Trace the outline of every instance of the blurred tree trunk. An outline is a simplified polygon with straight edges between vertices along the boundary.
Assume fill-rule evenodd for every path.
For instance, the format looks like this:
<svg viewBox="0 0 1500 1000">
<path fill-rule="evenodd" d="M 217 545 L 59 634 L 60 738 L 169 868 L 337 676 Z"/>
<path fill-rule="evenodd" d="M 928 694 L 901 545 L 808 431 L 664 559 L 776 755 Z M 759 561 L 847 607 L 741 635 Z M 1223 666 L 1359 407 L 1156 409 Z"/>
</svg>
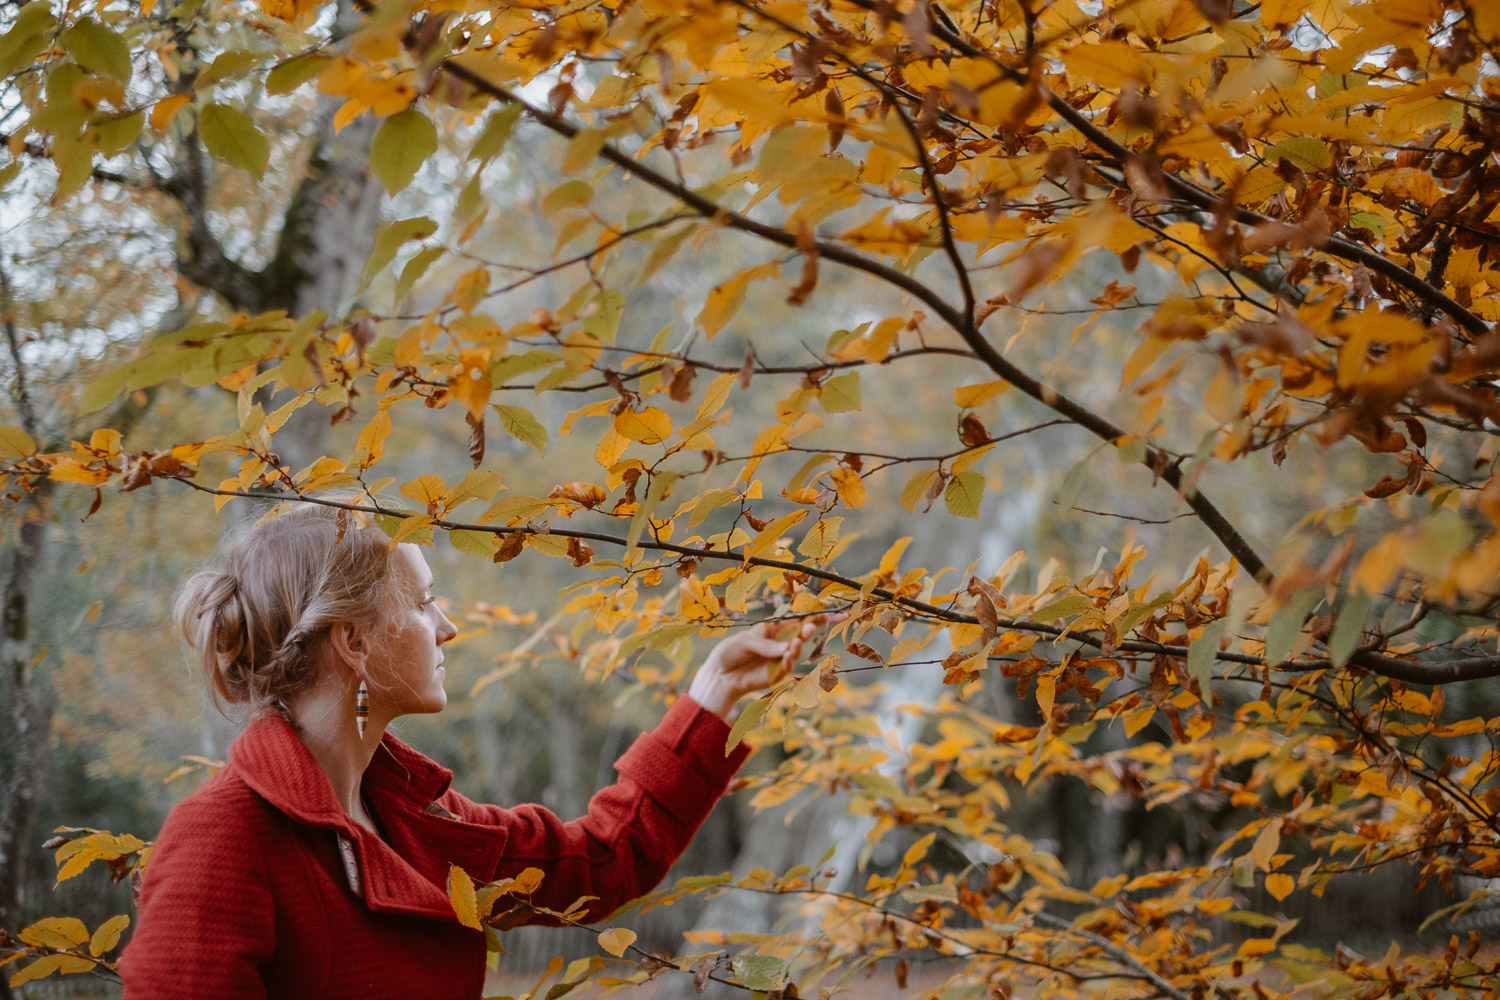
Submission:
<svg viewBox="0 0 1500 1000">
<path fill-rule="evenodd" d="M 7 714 L 4 743 L 0 747 L 0 774 L 5 774 L 0 803 L 0 928 L 15 929 L 21 924 L 27 854 L 43 793 L 50 749 L 51 709 L 31 662 L 33 654 L 29 637 L 30 603 L 45 551 L 50 480 L 44 480 L 35 492 L 26 495 L 15 505 L 16 529 L 0 596 L 0 696 Z M 14 376 L 10 390 L 21 428 L 39 443 L 52 443 L 44 432 L 30 396 L 15 321 L 15 304 L 8 271 L 0 266 L 0 314 Z M 9 975 L 0 975 L 0 998 L 10 998 Z"/>
</svg>

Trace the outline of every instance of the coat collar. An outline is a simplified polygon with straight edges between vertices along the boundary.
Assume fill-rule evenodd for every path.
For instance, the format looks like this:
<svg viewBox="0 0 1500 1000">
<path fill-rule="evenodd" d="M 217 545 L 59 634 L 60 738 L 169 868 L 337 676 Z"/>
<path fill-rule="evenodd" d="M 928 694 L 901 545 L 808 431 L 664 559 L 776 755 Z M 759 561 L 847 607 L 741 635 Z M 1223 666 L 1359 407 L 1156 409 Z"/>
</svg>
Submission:
<svg viewBox="0 0 1500 1000">
<path fill-rule="evenodd" d="M 346 830 L 358 828 L 337 801 L 327 777 L 290 722 L 278 714 L 268 713 L 256 717 L 230 748 L 230 762 L 247 785 L 270 804 L 300 824 Z M 373 786 L 386 795 L 417 802 L 422 809 L 446 792 L 454 774 L 386 732 L 365 774 L 365 789 L 368 794 Z"/>
<path fill-rule="evenodd" d="M 228 773 L 233 773 L 263 800 L 301 826 L 330 829 L 350 845 L 358 861 L 362 895 L 369 909 L 456 921 L 447 892 L 449 868 L 456 864 L 476 880 L 491 880 L 508 836 L 505 827 L 464 822 L 445 810 L 429 811 L 448 792 L 453 773 L 386 732 L 366 772 L 362 788 L 387 839 L 382 839 L 352 820 L 338 803 L 330 782 L 289 721 L 275 713 L 257 717 L 231 746 Z"/>
</svg>

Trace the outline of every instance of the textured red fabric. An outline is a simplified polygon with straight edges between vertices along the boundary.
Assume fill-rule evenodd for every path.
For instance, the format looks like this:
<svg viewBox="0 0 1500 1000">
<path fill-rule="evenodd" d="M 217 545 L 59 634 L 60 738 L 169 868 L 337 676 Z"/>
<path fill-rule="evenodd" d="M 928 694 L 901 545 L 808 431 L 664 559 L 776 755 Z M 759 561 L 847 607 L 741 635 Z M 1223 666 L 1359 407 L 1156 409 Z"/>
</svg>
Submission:
<svg viewBox="0 0 1500 1000">
<path fill-rule="evenodd" d="M 586 817 L 566 823 L 541 806 L 500 807 L 475 803 L 448 788 L 453 774 L 387 733 L 365 774 L 362 788 L 386 840 L 353 822 L 340 808 L 328 781 L 289 723 L 277 716 L 260 717 L 231 745 L 229 766 L 172 810 L 159 836 L 144 878 L 136 930 L 122 960 L 126 1000 L 248 998 L 456 998 L 478 998 L 483 988 L 485 949 L 482 934 L 458 924 L 447 898 L 448 866 L 457 864 L 478 881 L 509 877 L 532 865 L 548 873 L 533 902 L 557 910 L 589 894 L 588 919 L 596 919 L 655 886 L 695 833 L 748 753 L 744 745 L 725 757 L 726 724 L 684 696 L 615 764 L 621 780 L 593 796 Z"/>
</svg>

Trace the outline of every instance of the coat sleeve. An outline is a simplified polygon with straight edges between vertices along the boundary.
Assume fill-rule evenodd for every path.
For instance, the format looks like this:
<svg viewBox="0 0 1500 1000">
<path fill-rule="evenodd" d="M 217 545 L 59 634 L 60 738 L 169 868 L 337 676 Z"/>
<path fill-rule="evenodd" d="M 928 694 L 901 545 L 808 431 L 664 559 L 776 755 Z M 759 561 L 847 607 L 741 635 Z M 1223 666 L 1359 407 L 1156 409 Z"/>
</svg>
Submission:
<svg viewBox="0 0 1500 1000">
<path fill-rule="evenodd" d="M 594 896 L 581 920 L 597 920 L 656 885 L 687 846 L 750 751 L 743 743 L 726 756 L 729 728 L 723 720 L 682 695 L 654 731 L 641 735 L 615 765 L 620 780 L 592 796 L 586 816 L 566 823 L 543 806 L 525 805 L 511 809 L 473 803 L 450 790 L 441 803 L 467 821 L 506 827 L 509 838 L 493 879 L 511 878 L 530 866 L 542 870 L 546 876 L 531 902 L 550 909 L 564 910 L 582 896 Z"/>
<path fill-rule="evenodd" d="M 265 998 L 267 994 L 261 969 L 274 953 L 275 910 L 263 849 L 267 831 L 255 829 L 259 805 L 242 785 L 214 789 L 211 785 L 173 808 L 161 830 L 144 874 L 134 934 L 121 960 L 125 1000 L 216 1000 Z"/>
</svg>

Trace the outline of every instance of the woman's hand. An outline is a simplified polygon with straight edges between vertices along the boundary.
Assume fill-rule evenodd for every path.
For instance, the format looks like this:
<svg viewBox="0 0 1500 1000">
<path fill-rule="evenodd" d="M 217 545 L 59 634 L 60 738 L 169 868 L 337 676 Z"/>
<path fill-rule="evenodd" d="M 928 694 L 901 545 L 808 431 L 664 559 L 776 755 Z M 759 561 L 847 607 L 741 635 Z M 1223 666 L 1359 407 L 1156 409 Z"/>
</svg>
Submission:
<svg viewBox="0 0 1500 1000">
<path fill-rule="evenodd" d="M 693 679 L 688 694 L 699 705 L 727 720 L 732 709 L 743 696 L 763 689 L 786 674 L 800 656 L 804 644 L 816 631 L 816 620 L 809 620 L 798 626 L 793 622 L 764 621 L 750 629 L 734 635 L 715 646 Z M 784 638 L 776 638 L 778 631 L 788 635 Z"/>
</svg>

